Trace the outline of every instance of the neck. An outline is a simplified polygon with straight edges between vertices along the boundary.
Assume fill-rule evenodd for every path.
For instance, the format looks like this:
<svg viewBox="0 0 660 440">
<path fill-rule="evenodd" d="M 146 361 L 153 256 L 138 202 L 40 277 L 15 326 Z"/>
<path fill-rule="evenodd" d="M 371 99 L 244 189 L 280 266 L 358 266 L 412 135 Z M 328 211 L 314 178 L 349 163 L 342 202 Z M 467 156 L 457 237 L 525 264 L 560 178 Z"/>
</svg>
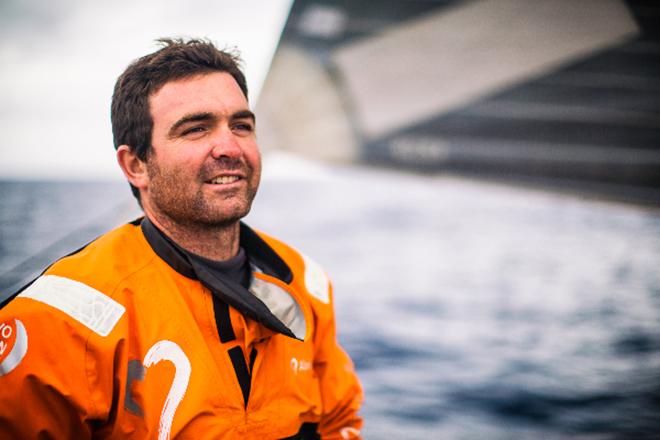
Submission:
<svg viewBox="0 0 660 440">
<path fill-rule="evenodd" d="M 239 249 L 240 227 L 239 221 L 220 225 L 182 225 L 173 221 L 165 216 L 159 216 L 145 210 L 145 213 L 152 223 L 178 245 L 188 251 L 208 259 L 218 261 L 227 260 L 237 255 Z"/>
</svg>

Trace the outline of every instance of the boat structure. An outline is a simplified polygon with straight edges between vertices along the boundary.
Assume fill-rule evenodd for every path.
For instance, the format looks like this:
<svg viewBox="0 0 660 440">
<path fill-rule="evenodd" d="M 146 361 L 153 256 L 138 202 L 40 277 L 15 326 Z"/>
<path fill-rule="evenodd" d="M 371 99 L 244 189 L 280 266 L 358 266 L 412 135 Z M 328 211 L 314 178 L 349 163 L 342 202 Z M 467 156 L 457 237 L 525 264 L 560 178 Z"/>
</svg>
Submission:
<svg viewBox="0 0 660 440">
<path fill-rule="evenodd" d="M 426 173 L 447 173 L 582 192 L 643 204 L 660 205 L 660 4 L 638 0 L 437 0 L 295 0 L 257 104 L 261 145 L 330 161 L 388 167 Z"/>
</svg>

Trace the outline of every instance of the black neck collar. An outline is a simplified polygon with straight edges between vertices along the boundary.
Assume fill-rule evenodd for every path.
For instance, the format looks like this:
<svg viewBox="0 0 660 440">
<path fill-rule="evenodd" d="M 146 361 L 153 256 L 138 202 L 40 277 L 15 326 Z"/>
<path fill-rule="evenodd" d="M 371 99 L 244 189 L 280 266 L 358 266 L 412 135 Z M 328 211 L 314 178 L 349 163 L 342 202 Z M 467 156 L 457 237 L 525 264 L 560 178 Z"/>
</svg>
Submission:
<svg viewBox="0 0 660 440">
<path fill-rule="evenodd" d="M 141 227 L 145 238 L 156 254 L 177 272 L 188 278 L 198 280 L 216 296 L 248 317 L 279 333 L 294 337 L 290 329 L 283 324 L 278 318 L 273 315 L 267 306 L 247 289 L 238 283 L 210 270 L 203 264 L 191 257 L 189 252 L 179 246 L 155 226 L 145 216 L 141 223 Z M 240 245 L 245 249 L 249 262 L 253 267 L 267 275 L 277 278 L 287 284 L 291 283 L 293 276 L 291 270 L 273 249 L 250 228 L 241 221 L 240 228 Z"/>
<path fill-rule="evenodd" d="M 293 276 L 289 267 L 265 241 L 245 223 L 240 222 L 240 246 L 244 248 L 246 252 L 251 265 L 267 275 L 277 278 L 289 285 L 292 280 Z M 144 235 L 153 250 L 176 271 L 185 276 L 192 279 L 198 279 L 190 263 L 190 253 L 182 248 L 156 227 L 148 218 L 144 217 L 141 222 L 141 227 Z"/>
</svg>

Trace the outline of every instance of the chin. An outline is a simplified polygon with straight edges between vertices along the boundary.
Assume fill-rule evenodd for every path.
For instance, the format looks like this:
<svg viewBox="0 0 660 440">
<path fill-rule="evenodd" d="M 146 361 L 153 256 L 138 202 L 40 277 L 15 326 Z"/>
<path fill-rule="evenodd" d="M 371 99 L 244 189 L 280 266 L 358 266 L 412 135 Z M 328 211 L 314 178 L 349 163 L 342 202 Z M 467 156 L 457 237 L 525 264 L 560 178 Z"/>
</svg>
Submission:
<svg viewBox="0 0 660 440">
<path fill-rule="evenodd" d="M 250 207 L 243 207 L 240 209 L 226 210 L 213 214 L 209 215 L 205 215 L 200 219 L 200 223 L 204 223 L 208 225 L 221 226 L 229 226 L 239 221 L 247 215 L 250 211 Z"/>
</svg>

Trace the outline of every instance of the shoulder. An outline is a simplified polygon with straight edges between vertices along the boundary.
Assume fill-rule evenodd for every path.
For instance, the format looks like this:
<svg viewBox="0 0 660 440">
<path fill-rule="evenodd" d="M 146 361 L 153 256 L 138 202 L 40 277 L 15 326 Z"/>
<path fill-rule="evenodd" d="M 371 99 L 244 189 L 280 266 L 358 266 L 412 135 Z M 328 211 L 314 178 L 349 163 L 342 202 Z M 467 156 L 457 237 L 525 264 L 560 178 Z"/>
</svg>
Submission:
<svg viewBox="0 0 660 440">
<path fill-rule="evenodd" d="M 100 396 L 112 388 L 113 363 L 126 325 L 126 307 L 113 297 L 114 291 L 131 270 L 130 265 L 145 259 L 132 255 L 138 246 L 134 225 L 126 225 L 106 234 L 79 251 L 57 261 L 40 276 L 23 289 L 0 310 L 0 387 L 5 390 L 0 395 L 0 406 L 7 412 L 11 394 L 18 401 L 29 401 L 43 414 L 48 414 L 48 399 L 57 400 L 58 410 L 64 411 L 68 408 L 93 417 L 105 414 Z"/>
<path fill-rule="evenodd" d="M 45 271 L 44 275 L 53 275 L 77 281 L 109 295 L 124 278 L 140 270 L 154 258 L 155 254 L 144 238 L 139 224 L 130 223 L 121 226 L 101 236 L 78 251 L 57 261 Z"/>
<path fill-rule="evenodd" d="M 312 258 L 305 253 L 261 231 L 255 231 L 283 260 L 289 267 L 293 276 L 292 284 L 302 288 L 316 301 L 326 304 L 330 304 L 332 299 L 332 285 L 329 277 L 323 267 Z"/>
<path fill-rule="evenodd" d="M 55 262 L 39 277 L 18 292 L 0 311 L 0 321 L 4 319 L 12 322 L 16 319 L 38 328 L 40 333 L 57 332 L 58 328 L 66 334 L 77 335 L 95 334 L 101 337 L 107 336 L 124 314 L 125 308 L 119 301 L 113 298 L 118 286 L 128 277 L 148 264 L 153 257 L 141 233 L 139 226 L 127 224 L 105 234 L 78 251 Z"/>
</svg>

